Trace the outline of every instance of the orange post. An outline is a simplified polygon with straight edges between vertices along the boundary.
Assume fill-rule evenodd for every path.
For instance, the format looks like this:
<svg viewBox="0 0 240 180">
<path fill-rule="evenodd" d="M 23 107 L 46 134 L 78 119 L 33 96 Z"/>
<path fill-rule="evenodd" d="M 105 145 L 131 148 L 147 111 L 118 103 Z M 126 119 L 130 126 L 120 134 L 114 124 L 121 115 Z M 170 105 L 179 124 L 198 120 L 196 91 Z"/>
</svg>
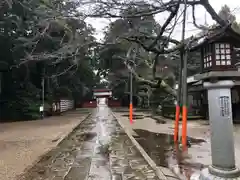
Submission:
<svg viewBox="0 0 240 180">
<path fill-rule="evenodd" d="M 129 112 L 129 118 L 131 125 L 133 122 L 133 107 L 132 103 L 130 103 Z"/>
<path fill-rule="evenodd" d="M 184 150 L 187 146 L 187 107 L 185 106 L 183 106 L 182 111 L 182 143 Z"/>
<path fill-rule="evenodd" d="M 175 120 L 174 135 L 174 141 L 175 143 L 178 142 L 179 127 L 179 123 L 180 113 L 180 107 L 177 103 L 176 108 Z"/>
</svg>

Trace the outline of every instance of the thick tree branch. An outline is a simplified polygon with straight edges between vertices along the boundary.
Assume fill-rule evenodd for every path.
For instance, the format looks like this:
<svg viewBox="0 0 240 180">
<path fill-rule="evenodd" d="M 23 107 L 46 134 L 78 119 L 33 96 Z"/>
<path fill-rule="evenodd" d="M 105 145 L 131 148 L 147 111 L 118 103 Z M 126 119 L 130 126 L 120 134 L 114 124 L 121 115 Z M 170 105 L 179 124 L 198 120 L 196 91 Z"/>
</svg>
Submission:
<svg viewBox="0 0 240 180">
<path fill-rule="evenodd" d="M 174 9 L 170 14 L 169 16 L 161 28 L 159 33 L 156 38 L 153 42 L 148 48 L 150 49 L 154 47 L 157 43 L 157 42 L 163 34 L 166 28 L 170 23 L 172 20 L 176 15 L 179 9 L 179 2 L 176 7 Z M 177 1 L 180 2 L 180 0 Z"/>
<path fill-rule="evenodd" d="M 128 58 L 124 59 L 124 63 L 128 69 L 134 76 L 138 81 L 138 82 L 146 84 L 152 86 L 150 87 L 155 87 L 159 85 L 161 87 L 174 96 L 176 96 L 176 92 L 175 89 L 174 89 L 166 83 L 164 79 L 160 80 L 160 85 L 159 82 L 157 82 L 145 79 L 139 76 L 136 72 L 132 67 L 133 66 L 130 66 L 128 62 L 130 59 L 130 53 L 133 49 L 133 46 L 131 46 L 128 51 L 127 56 L 127 57 Z M 137 53 L 137 52 L 138 51 L 134 52 Z"/>
<path fill-rule="evenodd" d="M 198 25 L 196 22 L 195 11 L 195 6 L 196 5 L 192 6 L 192 17 L 194 26 L 202 30 L 207 30 L 208 28 L 202 25 Z"/>
<path fill-rule="evenodd" d="M 214 20 L 219 24 L 224 27 L 224 26 L 228 25 L 227 24 L 224 20 L 220 18 L 216 12 L 210 4 L 208 0 L 200 0 L 202 6 L 204 6 L 206 10 L 211 16 L 213 20 Z"/>
<path fill-rule="evenodd" d="M 128 1 L 130 2 L 124 1 L 126 2 L 121 1 L 109 0 L 107 1 L 101 0 L 97 2 L 95 2 L 96 9 L 94 10 L 101 12 L 96 12 L 92 14 L 88 14 L 87 16 L 89 17 L 114 18 L 137 18 L 146 16 L 150 16 L 166 11 L 172 11 L 172 8 L 177 5 L 171 1 L 165 3 L 161 3 L 161 5 L 159 6 L 151 4 L 147 4 L 142 2 L 135 3 L 134 1 Z M 127 7 L 133 7 L 146 8 L 147 5 L 150 8 L 147 10 L 143 10 L 139 11 L 134 14 L 130 14 L 120 15 L 118 14 L 120 11 L 124 11 Z M 118 12 L 118 13 L 114 12 L 115 13 L 110 13 L 111 10 L 114 10 Z M 89 1 L 88 4 L 93 4 L 92 0 Z"/>
</svg>

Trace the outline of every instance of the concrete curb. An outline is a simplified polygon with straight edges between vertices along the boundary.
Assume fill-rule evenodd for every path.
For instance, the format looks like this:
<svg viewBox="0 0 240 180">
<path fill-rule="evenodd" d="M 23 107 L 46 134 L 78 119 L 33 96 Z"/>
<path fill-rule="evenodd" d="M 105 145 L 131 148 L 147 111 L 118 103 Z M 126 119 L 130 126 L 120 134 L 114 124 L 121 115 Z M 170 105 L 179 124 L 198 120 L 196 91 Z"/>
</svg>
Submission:
<svg viewBox="0 0 240 180">
<path fill-rule="evenodd" d="M 123 124 L 115 115 L 113 111 L 112 113 L 113 117 L 117 120 L 120 125 L 124 130 L 127 135 L 130 139 L 134 145 L 138 150 L 149 165 L 155 172 L 157 176 L 160 180 L 167 180 L 171 179 L 171 180 L 175 179 L 175 180 L 179 179 L 170 169 L 168 172 L 164 173 L 162 169 L 169 170 L 166 168 L 162 168 L 156 165 L 156 164 L 149 156 L 141 146 L 135 139 L 130 132 Z"/>
<path fill-rule="evenodd" d="M 17 179 L 21 180 L 22 176 L 32 168 L 33 168 L 34 165 L 40 161 L 42 160 L 40 159 L 44 158 L 42 157 L 49 153 L 59 145 L 60 145 L 62 141 L 66 138 L 71 135 L 71 133 L 75 131 L 79 126 L 83 122 L 87 119 L 92 115 L 92 112 L 88 113 L 85 117 L 85 118 L 82 119 L 81 122 L 78 123 L 72 128 L 63 136 L 57 141 L 55 147 L 49 148 L 41 155 L 30 165 L 24 169 L 24 171 L 20 174 L 16 176 L 16 180 Z"/>
</svg>

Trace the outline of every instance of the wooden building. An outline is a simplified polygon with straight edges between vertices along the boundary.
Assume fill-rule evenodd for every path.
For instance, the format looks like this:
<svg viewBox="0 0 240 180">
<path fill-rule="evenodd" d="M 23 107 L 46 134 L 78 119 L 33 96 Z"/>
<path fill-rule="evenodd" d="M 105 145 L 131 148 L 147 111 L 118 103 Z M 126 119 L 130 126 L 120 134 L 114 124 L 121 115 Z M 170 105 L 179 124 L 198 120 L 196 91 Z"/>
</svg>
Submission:
<svg viewBox="0 0 240 180">
<path fill-rule="evenodd" d="M 190 113 L 196 115 L 200 115 L 208 119 L 208 109 L 207 92 L 203 86 L 203 82 L 209 81 L 224 80 L 232 80 L 235 82 L 235 86 L 232 89 L 232 112 L 234 120 L 240 120 L 240 103 L 239 99 L 240 95 L 240 71 L 238 67 L 240 63 L 240 51 L 237 49 L 240 48 L 240 35 L 232 29 L 230 25 L 226 27 L 217 27 L 210 31 L 207 37 L 200 43 L 190 49 L 191 52 L 200 51 L 201 53 L 201 71 L 197 74 L 192 77 L 192 81 L 188 82 L 189 105 L 190 109 Z"/>
</svg>

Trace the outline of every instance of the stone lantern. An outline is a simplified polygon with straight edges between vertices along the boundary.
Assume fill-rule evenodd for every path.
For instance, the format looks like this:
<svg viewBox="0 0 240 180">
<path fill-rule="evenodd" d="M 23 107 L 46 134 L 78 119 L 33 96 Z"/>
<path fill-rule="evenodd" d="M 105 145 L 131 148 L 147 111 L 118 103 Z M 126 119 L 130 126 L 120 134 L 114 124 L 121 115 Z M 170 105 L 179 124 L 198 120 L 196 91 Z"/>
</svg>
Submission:
<svg viewBox="0 0 240 180">
<path fill-rule="evenodd" d="M 208 107 L 211 136 L 211 143 L 212 165 L 202 171 L 200 176 L 198 178 L 202 180 L 225 179 L 240 179 L 240 171 L 235 165 L 235 154 L 233 132 L 231 88 L 235 86 L 235 80 L 240 79 L 240 73 L 237 69 L 238 61 L 237 55 L 235 49 L 240 47 L 240 34 L 236 33 L 230 26 L 225 27 L 217 27 L 213 30 L 212 30 L 204 41 L 191 49 L 191 51 L 200 50 L 201 52 L 201 73 L 194 78 L 203 81 L 203 89 L 207 90 L 208 102 Z"/>
<path fill-rule="evenodd" d="M 236 68 L 235 64 L 236 64 L 238 60 L 235 48 L 240 46 L 239 45 L 240 39 L 240 35 L 236 32 L 229 26 L 223 28 L 221 27 L 217 27 L 210 31 L 206 39 L 201 43 L 191 49 L 191 51 L 201 50 L 201 68 L 202 72 L 219 71 L 229 71 L 236 70 Z"/>
</svg>

